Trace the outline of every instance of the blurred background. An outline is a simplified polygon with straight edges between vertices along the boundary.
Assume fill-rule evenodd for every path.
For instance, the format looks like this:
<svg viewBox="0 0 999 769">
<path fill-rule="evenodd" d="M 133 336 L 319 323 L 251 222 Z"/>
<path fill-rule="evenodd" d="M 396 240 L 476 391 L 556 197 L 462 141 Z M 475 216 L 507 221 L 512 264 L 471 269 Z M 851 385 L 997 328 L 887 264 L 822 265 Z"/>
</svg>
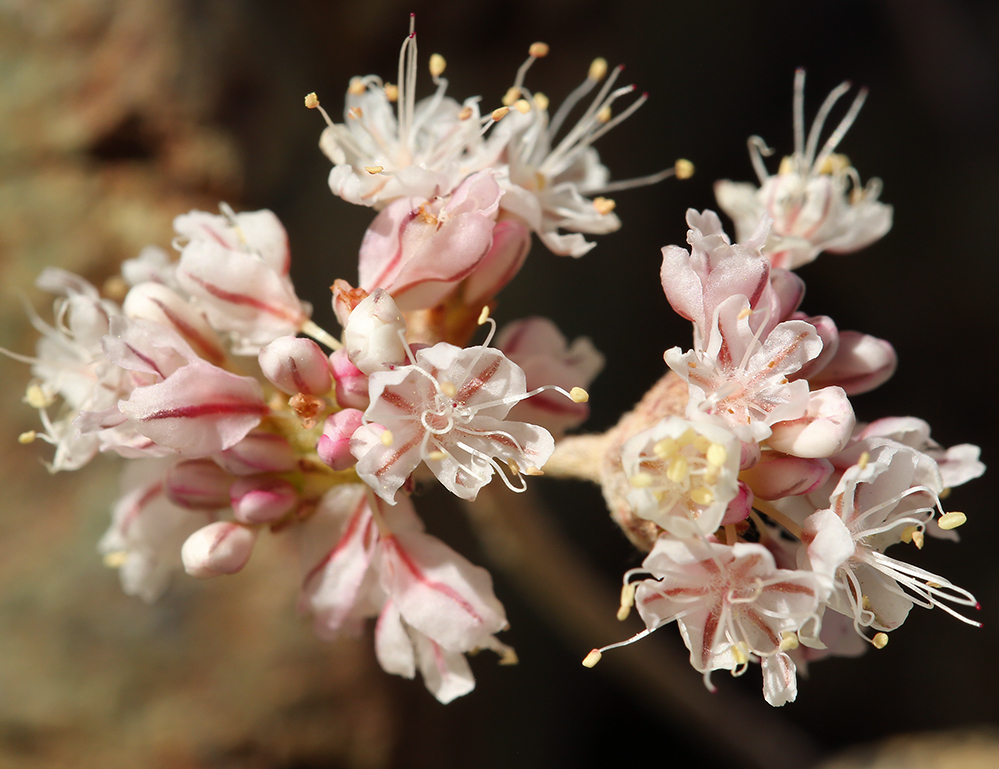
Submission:
<svg viewBox="0 0 999 769">
<path fill-rule="evenodd" d="M 319 325 L 335 329 L 327 293 L 334 278 L 356 279 L 356 251 L 372 213 L 334 198 L 325 184 L 330 165 L 316 147 L 322 120 L 301 102 L 313 90 L 336 120 L 349 77 L 376 72 L 393 81 L 409 12 L 416 11 L 421 67 L 433 51 L 448 58 L 449 94 L 497 106 L 534 40 L 549 42 L 552 53 L 533 67 L 526 83 L 557 102 L 584 78 L 592 57 L 627 63 L 624 79 L 649 92 L 649 103 L 596 145 L 616 179 L 645 175 L 686 156 L 698 169 L 693 179 L 615 194 L 623 227 L 580 260 L 550 256 L 539 244 L 494 314 L 502 322 L 534 313 L 553 317 L 568 336 L 589 335 L 609 361 L 591 391 L 592 430 L 608 429 L 664 372 L 663 349 L 689 344 L 690 326 L 673 316 L 659 284 L 660 247 L 685 240 L 684 209 L 712 207 L 715 179 L 754 180 L 745 139 L 757 133 L 784 155 L 792 147 L 791 98 L 794 67 L 807 67 L 806 120 L 844 78 L 872 93 L 841 148 L 863 176 L 884 179 L 883 200 L 895 206 L 895 226 L 886 238 L 858 255 L 825 255 L 799 271 L 809 286 L 803 310 L 892 341 L 901 360 L 894 380 L 854 401 L 860 419 L 912 414 L 928 420 L 939 443 L 979 443 L 986 465 L 997 463 L 996 300 L 999 266 L 993 234 L 999 203 L 999 5 L 987 0 L 677 0 L 667 3 L 538 0 L 321 2 L 314 0 L 0 0 L 0 345 L 28 354 L 35 343 L 22 298 L 47 317 L 50 301 L 32 286 L 44 265 L 65 266 L 99 285 L 147 243 L 170 244 L 172 217 L 193 208 L 273 209 L 289 229 L 298 293 L 314 302 Z M 0 358 L 0 435 L 7 436 L 0 475 L 0 766 L 313 769 L 324 767 L 695 766 L 887 766 L 996 766 L 995 730 L 999 723 L 999 569 L 988 533 L 997 513 L 989 475 L 955 491 L 946 506 L 969 512 L 961 544 L 931 541 L 918 562 L 975 593 L 983 606 L 979 631 L 939 613 L 916 610 L 884 651 L 813 665 L 795 703 L 775 712 L 762 701 L 758 668 L 737 680 L 716 674 L 719 694 L 708 697 L 672 628 L 584 670 L 578 663 L 591 647 L 623 638 L 638 628 L 613 621 L 620 575 L 641 559 L 610 521 L 595 487 L 539 480 L 532 500 L 543 518 L 538 560 L 551 548 L 550 572 L 579 586 L 565 602 L 496 553 L 443 497 L 429 494 L 417 504 L 431 531 L 494 573 L 521 664 L 501 669 L 486 655 L 473 661 L 479 688 L 444 708 L 415 683 L 380 673 L 369 637 L 323 644 L 294 610 L 298 571 L 279 538 L 266 542 L 240 576 L 203 584 L 182 576 L 154 607 L 126 597 L 94 551 L 117 490 L 117 465 L 106 459 L 74 474 L 47 475 L 45 445 L 18 446 L 15 436 L 36 426 L 36 414 L 21 402 L 28 367 Z M 579 601 L 607 620 L 576 624 L 562 608 Z"/>
</svg>

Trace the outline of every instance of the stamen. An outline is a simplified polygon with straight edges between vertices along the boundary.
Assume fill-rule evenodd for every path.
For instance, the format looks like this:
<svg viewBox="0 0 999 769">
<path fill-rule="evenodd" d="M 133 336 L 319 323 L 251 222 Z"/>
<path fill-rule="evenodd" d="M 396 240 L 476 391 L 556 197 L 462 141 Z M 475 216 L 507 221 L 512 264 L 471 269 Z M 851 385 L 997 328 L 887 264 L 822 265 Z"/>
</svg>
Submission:
<svg viewBox="0 0 999 769">
<path fill-rule="evenodd" d="M 592 668 L 602 659 L 602 653 L 597 649 L 592 649 L 582 662 L 583 667 Z"/>
<path fill-rule="evenodd" d="M 880 649 L 884 648 L 887 644 L 889 639 L 886 633 L 882 632 L 878 632 L 871 640 L 872 645 L 876 648 Z"/>
<path fill-rule="evenodd" d="M 383 88 L 386 97 L 388 101 L 394 103 L 398 101 L 399 95 L 399 89 L 397 85 L 389 83 L 386 83 Z"/>
<path fill-rule="evenodd" d="M 948 530 L 954 529 L 964 524 L 967 520 L 967 516 L 961 512 L 954 511 L 943 514 L 938 520 L 938 524 L 941 529 Z"/>
<path fill-rule="evenodd" d="M 379 166 L 365 166 L 365 171 L 372 175 L 375 175 L 380 173 L 384 170 L 383 166 L 377 165 Z"/>
<path fill-rule="evenodd" d="M 576 403 L 583 403 L 588 402 L 589 398 L 588 392 L 579 387 L 573 387 L 568 394 L 571 400 Z"/>
<path fill-rule="evenodd" d="M 591 63 L 587 77 L 589 81 L 597 82 L 603 79 L 606 75 L 608 68 L 608 62 L 602 57 L 597 57 Z"/>
<path fill-rule="evenodd" d="M 547 110 L 549 105 L 550 101 L 546 95 L 537 91 L 533 96 L 534 105 L 536 109 L 543 111 Z"/>
<path fill-rule="evenodd" d="M 549 45 L 543 42 L 534 42 L 529 48 L 529 55 L 535 58 L 543 58 L 549 54 Z"/>
<path fill-rule="evenodd" d="M 496 109 L 491 113 L 491 117 L 494 122 L 498 122 L 500 120 L 508 114 L 510 110 L 508 106 L 504 106 Z"/>
<path fill-rule="evenodd" d="M 350 79 L 350 83 L 348 89 L 348 93 L 352 95 L 358 96 L 362 95 L 366 92 L 367 88 L 363 78 L 355 77 Z M 307 106 L 309 106 L 307 102 Z"/>
<path fill-rule="evenodd" d="M 598 197 L 593 200 L 593 206 L 599 215 L 605 216 L 611 213 L 616 208 L 616 202 L 612 199 L 602 197 Z"/>
<path fill-rule="evenodd" d="M 382 432 L 380 439 L 381 443 L 386 447 L 390 447 L 393 442 L 393 436 L 391 432 L 387 429 Z"/>
<path fill-rule="evenodd" d="M 531 104 L 525 99 L 521 98 L 514 102 L 513 106 L 519 113 L 523 114 L 527 114 L 531 109 Z"/>
<path fill-rule="evenodd" d="M 334 124 L 325 109 L 321 107 L 319 100 L 315 92 L 307 94 L 304 101 L 306 107 L 310 109 L 318 109 L 323 117 L 328 126 L 332 127 Z"/>
<path fill-rule="evenodd" d="M 446 66 L 446 61 L 442 55 L 435 53 L 431 55 L 429 62 L 429 70 L 435 82 L 445 70 Z"/>
<path fill-rule="evenodd" d="M 798 648 L 800 644 L 797 634 L 791 631 L 783 631 L 782 633 L 780 645 L 779 647 L 781 651 L 790 651 Z"/>
<path fill-rule="evenodd" d="M 694 163 L 686 159 L 678 159 L 675 164 L 674 168 L 675 174 L 677 179 L 684 180 L 692 177 L 695 171 Z"/>
<path fill-rule="evenodd" d="M 621 589 L 620 606 L 616 616 L 619 621 L 624 621 L 629 616 L 631 609 L 634 605 L 637 586 L 635 583 L 625 583 Z"/>
<path fill-rule="evenodd" d="M 37 432 L 34 430 L 30 430 L 20 434 L 17 439 L 20 444 L 24 445 L 32 443 L 37 437 Z"/>
</svg>

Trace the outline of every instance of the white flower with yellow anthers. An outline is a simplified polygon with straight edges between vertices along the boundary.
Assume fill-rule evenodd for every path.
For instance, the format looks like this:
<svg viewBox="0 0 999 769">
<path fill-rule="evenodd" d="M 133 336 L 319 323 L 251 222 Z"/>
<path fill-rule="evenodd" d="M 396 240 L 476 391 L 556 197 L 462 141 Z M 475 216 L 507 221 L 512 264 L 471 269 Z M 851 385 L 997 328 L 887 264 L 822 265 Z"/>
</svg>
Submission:
<svg viewBox="0 0 999 769">
<path fill-rule="evenodd" d="M 730 502 L 739 507 L 738 500 L 749 501 L 746 494 L 741 494 L 738 478 L 741 451 L 739 439 L 723 426 L 707 423 L 693 423 L 678 417 L 668 417 L 653 427 L 630 438 L 622 447 L 622 463 L 632 487 L 627 497 L 636 514 L 655 523 L 675 536 L 682 537 L 709 536 L 722 524 Z M 744 503 L 742 513 L 736 520 L 744 518 L 749 506 Z"/>
<path fill-rule="evenodd" d="M 437 89 L 432 96 L 417 102 L 415 96 L 417 73 L 417 50 L 414 19 L 411 15 L 410 32 L 401 46 L 397 84 L 388 83 L 374 75 L 352 78 L 347 92 L 344 123 L 334 124 L 322 108 L 315 94 L 309 94 L 304 101 L 308 108 L 320 108 L 328 124 L 320 139 L 320 149 L 335 163 L 328 180 L 332 191 L 348 202 L 380 209 L 394 199 L 411 196 L 428 199 L 451 192 L 469 172 L 462 168 L 463 157 L 481 142 L 481 135 L 493 121 L 491 117 L 479 120 L 478 97 L 467 99 L 462 105 L 445 95 L 447 80 L 441 77 L 446 65 L 444 58 L 436 53 L 430 58 L 429 69 Z"/>
<path fill-rule="evenodd" d="M 578 257 L 590 250 L 595 244 L 586 240 L 583 234 L 605 234 L 619 229 L 620 221 L 614 213 L 615 201 L 602 196 L 615 191 L 654 183 L 673 175 L 685 179 L 693 173 L 693 165 L 682 159 L 674 167 L 646 177 L 611 183 L 608 170 L 600 161 L 593 143 L 636 111 L 649 97 L 644 93 L 615 116 L 611 107 L 618 99 L 635 91 L 635 85 L 613 87 L 624 66 L 618 66 L 607 76 L 608 64 L 602 57 L 592 61 L 586 80 L 572 92 L 550 118 L 548 113 L 549 100 L 543 93 L 531 93 L 524 85 L 525 75 L 534 61 L 547 55 L 548 45 L 534 42 L 503 102 L 510 112 L 493 130 L 474 167 L 494 167 L 501 170 L 500 182 L 506 193 L 500 206 L 526 221 L 553 253 Z M 556 141 L 570 111 L 602 81 L 603 85 L 575 124 Z M 561 234 L 558 230 L 567 230 L 572 234 Z"/>
<path fill-rule="evenodd" d="M 846 253 L 858 250 L 880 239 L 892 226 L 892 207 L 877 201 L 882 187 L 880 179 L 873 178 L 864 186 L 848 158 L 834 151 L 859 112 L 868 93 L 862 89 L 844 117 L 820 150 L 819 143 L 825 121 L 836 102 L 850 89 L 846 81 L 831 92 L 819 110 L 806 139 L 804 128 L 804 70 L 797 69 L 794 84 L 794 153 L 782 159 L 777 174 L 770 175 L 762 159 L 773 152 L 759 135 L 749 138 L 750 156 L 761 186 L 724 180 L 716 182 L 715 193 L 719 206 L 734 220 L 738 241 L 749 238 L 765 213 L 774 221 L 764 252 L 776 267 L 794 268 L 814 260 L 820 252 Z"/>
</svg>

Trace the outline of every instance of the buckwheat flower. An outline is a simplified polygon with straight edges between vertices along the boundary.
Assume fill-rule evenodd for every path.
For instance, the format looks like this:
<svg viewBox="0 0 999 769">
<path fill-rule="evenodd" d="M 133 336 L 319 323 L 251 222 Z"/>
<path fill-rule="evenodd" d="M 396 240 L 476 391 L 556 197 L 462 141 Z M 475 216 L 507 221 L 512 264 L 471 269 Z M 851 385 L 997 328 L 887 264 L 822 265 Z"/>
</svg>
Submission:
<svg viewBox="0 0 999 769">
<path fill-rule="evenodd" d="M 607 78 L 607 63 L 602 58 L 594 61 L 586 78 L 550 117 L 547 96 L 530 92 L 524 85 L 524 78 L 533 61 L 547 53 L 547 46 L 535 44 L 504 99 L 510 110 L 492 131 L 486 144 L 474 162 L 480 166 L 493 165 L 505 171 L 500 180 L 506 191 L 501 207 L 526 221 L 552 253 L 579 257 L 595 246 L 584 235 L 610 233 L 620 228 L 620 220 L 614 212 L 614 201 L 601 195 L 622 189 L 654 183 L 676 173 L 672 169 L 640 179 L 612 183 L 592 144 L 636 111 L 648 98 L 644 93 L 617 114 L 612 116 L 612 107 L 619 98 L 635 93 L 635 85 L 614 87 L 623 67 L 615 67 Z M 602 81 L 597 95 L 572 127 L 560 136 L 561 130 L 573 108 Z"/>
<path fill-rule="evenodd" d="M 227 211 L 227 216 L 221 217 L 195 212 L 176 218 L 175 227 L 179 236 L 188 240 L 183 246 L 176 274 L 179 285 L 197 301 L 213 328 L 230 334 L 233 340 L 233 352 L 255 356 L 263 347 L 280 336 L 293 335 L 308 324 L 311 307 L 297 297 L 288 274 L 287 236 L 274 215 L 269 210 L 238 215 Z"/>
<path fill-rule="evenodd" d="M 628 499 L 636 514 L 655 523 L 676 537 L 701 537 L 713 534 L 726 517 L 726 511 L 739 494 L 739 470 L 741 446 L 737 437 L 720 424 L 696 423 L 677 417 L 667 417 L 656 425 L 629 438 L 621 448 L 622 466 L 632 486 Z M 743 519 L 748 514 L 750 499 L 745 499 L 745 504 L 733 512 L 731 523 Z"/>
<path fill-rule="evenodd" d="M 777 569 L 772 554 L 760 544 L 739 543 L 729 546 L 705 539 L 678 539 L 664 533 L 638 569 L 626 575 L 626 586 L 632 590 L 631 579 L 644 571 L 652 576 L 639 582 L 633 599 L 647 629 L 626 643 L 630 643 L 675 620 L 690 655 L 691 666 L 704 674 L 705 686 L 714 691 L 709 674 L 715 670 L 730 670 L 734 676 L 744 673 L 751 660 L 759 660 L 763 668 L 765 700 L 776 707 L 796 699 L 796 666 L 786 650 L 789 638 L 797 640 L 796 634 L 816 622 L 824 591 L 820 577 L 809 571 Z M 597 660 L 601 651 L 621 645 L 616 644 L 597 651 Z"/>
<path fill-rule="evenodd" d="M 357 632 L 365 618 L 377 617 L 375 632 L 376 656 L 385 671 L 412 679 L 419 669 L 428 689 L 443 703 L 470 692 L 475 683 L 464 654 L 483 647 L 495 650 L 504 661 L 513 661 L 513 652 L 493 636 L 507 625 L 504 609 L 493 593 L 491 579 L 485 570 L 475 566 L 441 542 L 423 533 L 423 526 L 407 498 L 392 507 L 374 497 L 364 485 L 352 484 L 339 487 L 326 494 L 314 514 L 300 527 L 299 542 L 305 571 L 299 607 L 313 614 L 317 633 L 324 638 L 336 637 L 342 631 Z"/>
<path fill-rule="evenodd" d="M 409 32 L 401 47 L 397 83 L 391 84 L 374 75 L 352 78 L 347 92 L 343 123 L 334 124 L 330 119 L 320 139 L 320 148 L 334 164 L 328 183 L 334 193 L 349 202 L 381 209 L 391 201 L 403 197 L 417 197 L 425 200 L 451 192 L 469 172 L 461 167 L 465 155 L 480 143 L 483 124 L 479 117 L 478 98 L 467 99 L 462 105 L 446 95 L 447 80 L 441 76 L 446 64 L 441 56 L 431 57 L 430 70 L 437 89 L 433 95 L 418 102 L 415 97 L 417 77 L 417 48 L 412 15 Z M 312 93 L 306 100 L 306 106 L 319 107 L 318 99 Z"/>
<path fill-rule="evenodd" d="M 175 461 L 171 459 L 132 460 L 126 464 L 121 480 L 122 492 L 113 509 L 111 526 L 101 539 L 98 547 L 107 565 L 118 568 L 124 593 L 136 595 L 148 603 L 156 600 L 166 589 L 171 573 L 182 568 L 181 546 L 190 535 L 213 520 L 212 514 L 181 507 L 172 503 L 166 493 L 166 476 Z"/>
<path fill-rule="evenodd" d="M 474 499 L 480 488 L 490 481 L 496 471 L 510 488 L 524 489 L 522 474 L 536 472 L 554 450 L 554 439 L 545 429 L 529 424 L 503 420 L 513 405 L 527 396 L 524 372 L 496 349 L 480 346 L 462 349 L 444 342 L 415 352 L 412 364 L 372 373 L 369 378 L 371 404 L 365 412 L 365 424 L 354 433 L 350 449 L 358 459 L 357 472 L 380 496 L 392 504 L 397 491 L 422 461 L 448 490 L 463 499 Z M 520 485 L 514 486 L 506 474 L 511 472 Z"/>
<path fill-rule="evenodd" d="M 503 192 L 495 180 L 493 171 L 488 169 L 468 177 L 449 195 L 425 199 L 410 197 L 397 199 L 380 212 L 365 234 L 359 253 L 359 286 L 369 292 L 380 286 L 389 292 L 402 310 L 411 310 L 432 307 L 449 295 L 463 279 L 471 275 L 491 250 L 499 203 Z"/>
<path fill-rule="evenodd" d="M 938 494 L 940 487 L 933 460 L 905 446 L 886 444 L 876 447 L 857 464 L 846 470 L 831 497 L 829 508 L 817 511 L 806 519 L 803 528 L 803 540 L 807 545 L 807 559 L 812 568 L 834 580 L 835 588 L 828 601 L 830 608 L 853 619 L 855 629 L 862 635 L 865 627 L 888 632 L 902 625 L 913 604 L 929 608 L 939 608 L 968 624 L 980 624 L 959 614 L 950 605 L 978 607 L 972 594 L 940 576 L 885 554 L 887 548 L 903 542 L 922 544 L 924 531 L 940 505 Z M 963 522 L 963 514 L 950 513 L 940 519 L 950 526 Z M 935 476 L 937 481 L 927 485 L 920 483 Z"/>
<path fill-rule="evenodd" d="M 868 92 L 862 89 L 844 117 L 820 149 L 819 144 L 826 119 L 839 98 L 850 89 L 846 81 L 831 92 L 819 110 L 806 139 L 804 127 L 804 69 L 795 73 L 794 92 L 794 152 L 782 160 L 777 174 L 770 175 L 761 158 L 773 152 L 759 136 L 749 139 L 750 155 L 760 183 L 758 190 L 751 184 L 719 180 L 714 187 L 719 206 L 735 221 L 738 240 L 748 238 L 764 213 L 774 220 L 773 227 L 764 251 L 776 267 L 794 268 L 814 260 L 820 252 L 847 253 L 858 250 L 880 239 L 892 226 L 892 208 L 878 201 L 882 181 L 872 177 L 865 187 L 846 156 L 834 152 L 860 110 Z"/>
</svg>

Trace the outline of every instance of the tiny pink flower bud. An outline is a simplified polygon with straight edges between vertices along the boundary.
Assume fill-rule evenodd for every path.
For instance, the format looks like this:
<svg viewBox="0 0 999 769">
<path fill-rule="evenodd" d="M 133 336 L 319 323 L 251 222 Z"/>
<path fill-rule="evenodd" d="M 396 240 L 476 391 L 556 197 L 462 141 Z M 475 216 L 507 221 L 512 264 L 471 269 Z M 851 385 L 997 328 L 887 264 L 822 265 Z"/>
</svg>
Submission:
<svg viewBox="0 0 999 769">
<path fill-rule="evenodd" d="M 285 480 L 249 476 L 238 479 L 232 485 L 229 499 L 237 521 L 249 524 L 269 523 L 280 518 L 293 509 L 298 501 L 298 495 L 294 487 Z"/>
<path fill-rule="evenodd" d="M 184 461 L 170 468 L 166 476 L 165 493 L 171 501 L 179 506 L 191 509 L 222 509 L 230 506 L 229 491 L 233 477 L 211 459 L 204 458 Z"/>
<path fill-rule="evenodd" d="M 351 362 L 366 375 L 384 369 L 390 364 L 406 362 L 407 358 L 405 342 L 406 323 L 391 296 L 382 289 L 375 289 L 370 295 L 356 306 L 351 314 L 344 331 L 344 345 Z"/>
<path fill-rule="evenodd" d="M 350 450 L 350 440 L 356 430 L 361 426 L 363 415 L 359 409 L 345 409 L 328 417 L 325 422 L 323 433 L 320 437 L 317 444 L 317 452 L 321 460 L 335 470 L 345 470 L 353 466 L 357 462 Z"/>
<path fill-rule="evenodd" d="M 125 298 L 122 309 L 124 314 L 129 318 L 150 320 L 173 329 L 185 339 L 200 356 L 212 363 L 219 365 L 225 360 L 225 351 L 217 335 L 205 318 L 190 302 L 168 286 L 158 283 L 144 282 L 131 289 Z"/>
<path fill-rule="evenodd" d="M 246 565 L 252 553 L 257 534 L 255 530 L 236 523 L 225 521 L 218 521 L 201 528 L 189 536 L 181 550 L 183 565 L 188 574 L 200 578 L 206 578 L 237 573 Z"/>
<path fill-rule="evenodd" d="M 236 444 L 216 455 L 216 460 L 225 470 L 234 475 L 251 475 L 264 472 L 285 472 L 294 469 L 297 464 L 296 454 L 286 439 L 278 435 L 260 430 L 254 430 Z"/>
<path fill-rule="evenodd" d="M 346 349 L 341 348 L 330 355 L 329 360 L 335 382 L 337 403 L 342 407 L 366 409 L 370 402 L 368 391 L 368 377 L 350 361 Z"/>
<path fill-rule="evenodd" d="M 345 327 L 352 311 L 360 302 L 368 296 L 368 292 L 361 288 L 354 288 L 346 281 L 342 279 L 336 279 L 331 288 L 333 296 L 332 306 L 341 327 Z"/>
<path fill-rule="evenodd" d="M 332 388 L 332 375 L 327 357 L 320 347 L 310 339 L 291 336 L 282 336 L 270 343 L 259 353 L 258 360 L 263 374 L 272 384 L 291 396 L 300 393 L 317 396 L 322 396 Z"/>
</svg>

